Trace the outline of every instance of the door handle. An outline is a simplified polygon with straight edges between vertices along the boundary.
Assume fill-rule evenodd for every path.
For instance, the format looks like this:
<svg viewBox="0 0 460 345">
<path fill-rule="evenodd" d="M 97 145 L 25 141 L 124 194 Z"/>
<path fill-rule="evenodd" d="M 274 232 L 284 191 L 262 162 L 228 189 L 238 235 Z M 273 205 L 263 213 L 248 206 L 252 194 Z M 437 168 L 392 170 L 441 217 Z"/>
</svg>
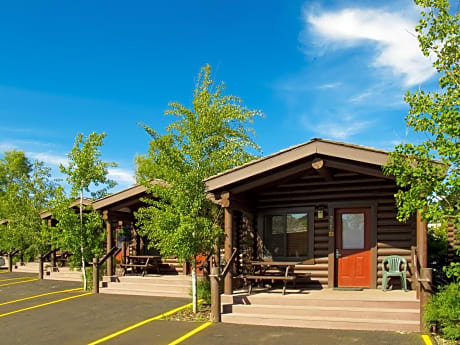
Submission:
<svg viewBox="0 0 460 345">
<path fill-rule="evenodd" d="M 340 258 L 342 255 L 343 254 L 339 253 L 339 249 L 336 249 L 336 250 L 335 254 L 336 258 Z"/>
</svg>

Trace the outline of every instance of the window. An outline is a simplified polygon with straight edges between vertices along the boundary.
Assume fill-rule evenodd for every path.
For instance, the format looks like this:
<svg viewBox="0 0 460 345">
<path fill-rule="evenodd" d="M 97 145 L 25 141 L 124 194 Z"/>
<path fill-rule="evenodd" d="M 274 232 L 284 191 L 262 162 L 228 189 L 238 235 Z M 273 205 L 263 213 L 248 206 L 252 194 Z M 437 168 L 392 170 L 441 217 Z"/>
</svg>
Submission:
<svg viewBox="0 0 460 345">
<path fill-rule="evenodd" d="M 263 223 L 264 253 L 264 257 L 279 258 L 291 258 L 293 259 L 306 258 L 312 254 L 313 248 L 310 242 L 313 240 L 312 221 L 313 211 L 302 210 L 272 211 L 267 212 L 259 218 Z"/>
</svg>

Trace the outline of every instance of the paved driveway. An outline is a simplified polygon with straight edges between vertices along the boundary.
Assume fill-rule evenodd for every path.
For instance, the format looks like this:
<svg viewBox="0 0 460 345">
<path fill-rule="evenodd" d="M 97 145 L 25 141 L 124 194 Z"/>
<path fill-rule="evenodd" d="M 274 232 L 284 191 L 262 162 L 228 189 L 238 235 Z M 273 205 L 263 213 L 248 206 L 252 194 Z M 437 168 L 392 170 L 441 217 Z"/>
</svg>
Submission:
<svg viewBox="0 0 460 345">
<path fill-rule="evenodd" d="M 44 280 L 46 281 L 32 280 L 36 275 L 13 273 L 0 274 L 0 344 L 63 345 L 81 345 L 93 342 L 143 321 L 188 303 L 190 299 L 97 294 L 85 294 L 80 290 L 74 291 L 81 284 L 73 282 Z M 305 344 L 312 345 L 382 345 L 387 344 L 410 345 L 424 345 L 419 334 L 404 334 L 388 332 L 321 330 L 226 324 L 214 324 L 182 341 L 185 345 L 215 345 L 219 344 L 234 345 L 240 344 L 289 345 Z M 199 327 L 204 322 L 186 322 L 155 320 L 105 341 L 104 344 L 149 345 L 153 344 L 166 345 Z"/>
<path fill-rule="evenodd" d="M 276 327 L 258 326 L 227 324 L 214 324 L 183 342 L 184 345 L 216 345 L 220 344 L 231 345 L 280 345 L 284 344 L 295 345 L 390 345 L 425 345 L 419 334 L 403 334 L 392 332 L 363 331 L 324 330 Z"/>
</svg>

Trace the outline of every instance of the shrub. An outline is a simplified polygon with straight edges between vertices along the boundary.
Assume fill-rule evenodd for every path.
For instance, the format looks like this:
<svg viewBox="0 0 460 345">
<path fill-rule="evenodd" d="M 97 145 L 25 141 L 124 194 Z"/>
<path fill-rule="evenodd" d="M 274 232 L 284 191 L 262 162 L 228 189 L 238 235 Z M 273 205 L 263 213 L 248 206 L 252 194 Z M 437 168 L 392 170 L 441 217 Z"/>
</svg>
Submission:
<svg viewBox="0 0 460 345">
<path fill-rule="evenodd" d="M 197 297 L 198 299 L 202 299 L 204 300 L 206 304 L 211 304 L 211 298 L 210 283 L 209 279 L 201 279 L 197 281 Z M 192 295 L 192 292 L 190 288 L 190 295 Z"/>
<path fill-rule="evenodd" d="M 426 307 L 424 318 L 426 324 L 429 328 L 433 324 L 437 325 L 439 331 L 444 338 L 456 340 L 460 339 L 460 283 L 452 283 L 442 288 L 437 294 L 433 295 Z"/>
<path fill-rule="evenodd" d="M 87 285 L 87 291 L 91 291 L 92 290 L 93 276 L 93 269 L 92 265 L 86 267 Z M 99 282 L 102 281 L 106 267 L 106 263 L 105 263 L 99 267 Z M 83 275 L 82 278 L 82 284 L 84 285 L 83 279 Z"/>
<path fill-rule="evenodd" d="M 427 234 L 428 248 L 428 266 L 433 269 L 433 286 L 436 287 L 440 285 L 444 285 L 448 283 L 446 276 L 443 269 L 448 263 L 447 250 L 448 246 L 447 233 L 447 226 L 445 224 L 428 228 Z"/>
</svg>

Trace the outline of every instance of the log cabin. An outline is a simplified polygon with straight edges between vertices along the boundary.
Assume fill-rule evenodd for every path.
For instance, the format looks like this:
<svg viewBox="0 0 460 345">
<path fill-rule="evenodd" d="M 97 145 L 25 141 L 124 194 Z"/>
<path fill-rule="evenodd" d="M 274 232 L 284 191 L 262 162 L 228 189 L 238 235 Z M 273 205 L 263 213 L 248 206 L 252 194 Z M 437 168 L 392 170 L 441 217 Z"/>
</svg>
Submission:
<svg viewBox="0 0 460 345">
<path fill-rule="evenodd" d="M 404 256 L 411 267 L 412 258 L 411 254 L 417 246 L 417 222 L 416 217 L 403 224 L 396 219 L 397 211 L 394 196 L 398 189 L 393 177 L 383 175 L 382 168 L 388 157 L 388 152 L 367 147 L 321 139 L 312 140 L 219 174 L 205 180 L 207 193 L 223 207 L 225 212 L 226 256 L 234 247 L 238 249 L 243 258 L 243 265 L 234 269 L 234 275 L 245 269 L 244 262 L 255 259 L 268 260 L 293 260 L 301 262 L 295 267 L 296 273 L 310 272 L 310 284 L 325 287 L 349 287 L 380 288 L 382 283 L 382 272 L 381 263 L 384 257 L 391 255 Z M 226 292 L 231 292 L 231 280 L 226 278 Z M 407 277 L 411 283 L 412 273 L 409 269 Z"/>
</svg>

